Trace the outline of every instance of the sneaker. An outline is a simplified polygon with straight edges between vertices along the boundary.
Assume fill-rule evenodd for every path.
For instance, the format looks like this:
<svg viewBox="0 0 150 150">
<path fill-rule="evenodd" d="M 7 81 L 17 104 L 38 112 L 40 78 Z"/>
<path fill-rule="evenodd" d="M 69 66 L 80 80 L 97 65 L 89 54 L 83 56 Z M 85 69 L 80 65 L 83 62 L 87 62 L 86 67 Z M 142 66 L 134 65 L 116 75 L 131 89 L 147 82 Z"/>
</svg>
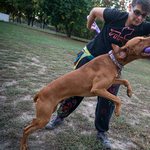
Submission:
<svg viewBox="0 0 150 150">
<path fill-rule="evenodd" d="M 57 116 L 55 118 L 51 119 L 49 123 L 45 126 L 46 129 L 51 130 L 55 129 L 58 125 L 64 123 L 64 119 L 62 119 Z"/>
<path fill-rule="evenodd" d="M 106 134 L 104 133 L 106 132 L 99 132 L 98 131 L 97 136 L 100 140 L 104 147 L 110 149 L 111 148 L 111 144 Z"/>
</svg>

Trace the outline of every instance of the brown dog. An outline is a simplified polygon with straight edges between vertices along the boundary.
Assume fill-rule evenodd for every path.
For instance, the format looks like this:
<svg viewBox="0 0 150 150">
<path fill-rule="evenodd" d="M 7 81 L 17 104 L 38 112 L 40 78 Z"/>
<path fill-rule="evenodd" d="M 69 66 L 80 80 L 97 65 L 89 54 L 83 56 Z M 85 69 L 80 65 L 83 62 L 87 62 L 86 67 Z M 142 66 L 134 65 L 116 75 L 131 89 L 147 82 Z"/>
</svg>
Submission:
<svg viewBox="0 0 150 150">
<path fill-rule="evenodd" d="M 69 97 L 76 96 L 86 97 L 97 96 L 103 97 L 114 102 L 116 106 L 116 116 L 120 115 L 121 100 L 117 97 L 106 91 L 113 84 L 124 84 L 127 88 L 127 94 L 130 98 L 132 95 L 132 90 L 130 84 L 127 80 L 120 79 L 116 79 L 121 67 L 134 60 L 139 58 L 143 59 L 150 58 L 150 54 L 143 53 L 143 50 L 148 47 L 150 47 L 150 37 L 146 38 L 141 37 L 137 37 L 127 41 L 122 42 L 127 42 L 124 46 L 120 47 L 116 45 L 112 44 L 113 50 L 109 53 L 99 56 L 89 62 L 80 68 L 69 73 L 59 78 L 51 83 L 45 87 L 39 92 L 34 96 L 34 102 L 36 102 L 36 116 L 30 125 L 24 129 L 22 140 L 20 144 L 20 150 L 27 150 L 26 140 L 28 135 L 34 131 L 43 127 L 47 125 L 53 112 L 57 109 L 57 105 L 64 100 Z"/>
</svg>

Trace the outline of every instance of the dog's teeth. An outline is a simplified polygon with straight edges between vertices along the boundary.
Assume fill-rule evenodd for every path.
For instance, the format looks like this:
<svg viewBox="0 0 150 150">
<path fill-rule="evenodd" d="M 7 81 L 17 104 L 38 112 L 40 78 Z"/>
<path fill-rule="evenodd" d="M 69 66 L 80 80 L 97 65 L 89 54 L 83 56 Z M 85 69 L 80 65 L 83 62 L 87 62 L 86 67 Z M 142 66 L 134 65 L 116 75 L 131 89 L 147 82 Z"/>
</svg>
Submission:
<svg viewBox="0 0 150 150">
<path fill-rule="evenodd" d="M 150 55 L 150 53 L 147 53 L 143 52 L 144 55 Z"/>
</svg>

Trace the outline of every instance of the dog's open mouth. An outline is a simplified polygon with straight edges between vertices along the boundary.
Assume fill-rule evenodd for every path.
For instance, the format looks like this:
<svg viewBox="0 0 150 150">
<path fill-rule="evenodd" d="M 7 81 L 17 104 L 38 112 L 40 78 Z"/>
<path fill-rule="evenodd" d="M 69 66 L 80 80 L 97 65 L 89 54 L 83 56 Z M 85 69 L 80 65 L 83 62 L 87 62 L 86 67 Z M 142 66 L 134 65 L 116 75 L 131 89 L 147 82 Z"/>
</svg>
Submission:
<svg viewBox="0 0 150 150">
<path fill-rule="evenodd" d="M 144 49 L 141 54 L 143 56 L 150 56 L 150 47 L 148 47 Z"/>
</svg>

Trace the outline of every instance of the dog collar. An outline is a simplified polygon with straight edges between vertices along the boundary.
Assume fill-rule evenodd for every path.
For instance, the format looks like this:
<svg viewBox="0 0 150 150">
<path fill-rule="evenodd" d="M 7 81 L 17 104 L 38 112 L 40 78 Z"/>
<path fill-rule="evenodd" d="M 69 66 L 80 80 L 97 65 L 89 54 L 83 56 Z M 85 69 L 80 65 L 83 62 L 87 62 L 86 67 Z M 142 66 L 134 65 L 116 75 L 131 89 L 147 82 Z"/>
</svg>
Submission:
<svg viewBox="0 0 150 150">
<path fill-rule="evenodd" d="M 122 70 L 124 67 L 125 66 L 120 65 L 116 59 L 113 54 L 113 50 L 111 50 L 110 52 L 109 50 L 109 55 L 112 60 L 116 65 L 116 66 Z"/>
</svg>

